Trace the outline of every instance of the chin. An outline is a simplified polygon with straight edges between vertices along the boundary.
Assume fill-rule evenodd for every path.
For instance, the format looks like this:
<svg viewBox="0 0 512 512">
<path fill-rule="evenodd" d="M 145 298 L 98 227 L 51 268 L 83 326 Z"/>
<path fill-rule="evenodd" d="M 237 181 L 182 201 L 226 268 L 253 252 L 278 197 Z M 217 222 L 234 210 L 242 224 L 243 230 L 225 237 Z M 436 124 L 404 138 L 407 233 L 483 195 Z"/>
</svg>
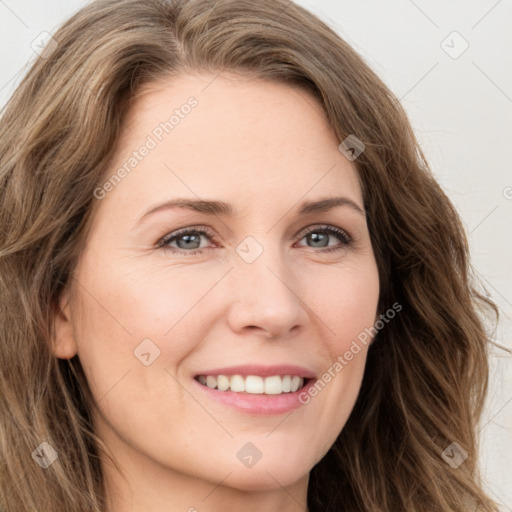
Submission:
<svg viewBox="0 0 512 512">
<path fill-rule="evenodd" d="M 277 465 L 262 467 L 259 470 L 255 468 L 243 470 L 239 469 L 233 471 L 225 481 L 224 484 L 232 488 L 250 492 L 275 490 L 290 486 L 306 476 L 309 476 L 309 472 L 304 473 L 300 472 L 295 468 L 288 468 Z"/>
<path fill-rule="evenodd" d="M 241 463 L 226 469 L 226 474 L 231 473 L 224 483 L 230 487 L 245 491 L 260 491 L 280 489 L 292 485 L 303 478 L 308 477 L 312 466 L 308 465 L 303 456 L 300 460 L 294 460 L 293 455 L 289 458 L 284 454 L 278 453 L 264 461 L 264 456 L 251 467 L 246 467 Z M 219 472 L 218 465 L 214 475 L 218 478 Z"/>
</svg>

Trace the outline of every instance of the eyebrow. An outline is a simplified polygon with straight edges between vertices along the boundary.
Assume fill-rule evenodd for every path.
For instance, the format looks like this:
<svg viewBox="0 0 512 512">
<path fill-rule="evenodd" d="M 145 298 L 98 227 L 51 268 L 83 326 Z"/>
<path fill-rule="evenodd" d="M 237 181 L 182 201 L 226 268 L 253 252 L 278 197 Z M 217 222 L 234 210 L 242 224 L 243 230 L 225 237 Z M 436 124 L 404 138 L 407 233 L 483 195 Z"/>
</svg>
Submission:
<svg viewBox="0 0 512 512">
<path fill-rule="evenodd" d="M 186 198 L 178 198 L 155 205 L 145 212 L 139 219 L 137 223 L 143 222 L 146 218 L 154 213 L 175 208 L 185 209 L 209 215 L 217 215 L 234 216 L 235 211 L 229 203 L 218 201 L 195 200 Z M 347 206 L 363 216 L 366 216 L 364 209 L 351 199 L 346 197 L 331 197 L 312 201 L 306 201 L 301 204 L 297 214 L 302 215 L 328 211 L 336 207 Z"/>
</svg>

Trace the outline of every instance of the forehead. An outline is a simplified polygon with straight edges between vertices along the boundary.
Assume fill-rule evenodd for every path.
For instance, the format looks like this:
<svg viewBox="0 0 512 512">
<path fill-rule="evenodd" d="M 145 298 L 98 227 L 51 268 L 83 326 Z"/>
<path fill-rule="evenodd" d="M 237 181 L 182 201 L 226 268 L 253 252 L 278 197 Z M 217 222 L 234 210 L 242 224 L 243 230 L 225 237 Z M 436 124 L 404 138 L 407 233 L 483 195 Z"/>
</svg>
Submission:
<svg viewBox="0 0 512 512">
<path fill-rule="evenodd" d="M 274 203 L 278 194 L 287 205 L 291 200 L 297 201 L 307 196 L 322 196 L 335 191 L 351 193 L 353 198 L 362 201 L 356 169 L 338 150 L 339 140 L 329 125 L 325 112 L 317 99 L 303 89 L 280 83 L 230 74 L 194 74 L 147 85 L 133 103 L 127 117 L 114 163 L 109 170 L 111 174 L 134 158 L 133 153 L 146 146 L 143 157 L 138 156 L 128 175 L 111 195 L 132 203 L 176 196 L 213 196 L 233 202 L 236 198 L 249 203 L 254 200 Z"/>
</svg>

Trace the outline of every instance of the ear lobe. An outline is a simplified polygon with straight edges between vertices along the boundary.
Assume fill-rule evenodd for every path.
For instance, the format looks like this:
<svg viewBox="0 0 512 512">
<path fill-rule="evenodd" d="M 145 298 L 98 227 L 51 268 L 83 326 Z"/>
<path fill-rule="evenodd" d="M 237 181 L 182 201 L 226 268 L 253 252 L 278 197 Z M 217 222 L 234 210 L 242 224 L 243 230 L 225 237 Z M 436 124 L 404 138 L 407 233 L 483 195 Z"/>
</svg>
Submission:
<svg viewBox="0 0 512 512">
<path fill-rule="evenodd" d="M 74 338 L 73 325 L 71 318 L 71 311 L 67 289 L 60 297 L 59 304 L 55 306 L 54 327 L 54 335 L 52 351 L 57 358 L 64 359 L 70 359 L 77 354 L 77 346 Z"/>
</svg>

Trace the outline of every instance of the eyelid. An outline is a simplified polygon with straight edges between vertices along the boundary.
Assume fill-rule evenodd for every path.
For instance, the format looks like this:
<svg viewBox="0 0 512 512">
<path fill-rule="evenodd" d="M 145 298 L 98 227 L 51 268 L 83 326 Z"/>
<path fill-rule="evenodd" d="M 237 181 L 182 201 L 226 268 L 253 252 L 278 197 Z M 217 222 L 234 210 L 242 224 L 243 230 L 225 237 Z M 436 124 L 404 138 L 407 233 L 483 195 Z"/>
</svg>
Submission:
<svg viewBox="0 0 512 512">
<path fill-rule="evenodd" d="M 338 227 L 333 225 L 327 224 L 312 224 L 299 232 L 299 241 L 306 236 L 311 233 L 317 231 L 325 231 L 331 234 L 342 236 L 346 239 L 345 242 L 347 244 L 351 243 L 353 240 L 352 236 L 344 229 Z"/>
<path fill-rule="evenodd" d="M 163 237 L 157 242 L 157 246 L 160 247 L 165 246 L 165 244 L 183 234 L 187 234 L 190 232 L 196 232 L 207 235 L 210 238 L 214 238 L 216 235 L 214 231 L 210 228 L 206 226 L 200 225 L 194 225 L 183 228 L 178 229 L 167 234 Z M 193 252 L 191 251 L 185 251 L 188 252 Z"/>
</svg>

